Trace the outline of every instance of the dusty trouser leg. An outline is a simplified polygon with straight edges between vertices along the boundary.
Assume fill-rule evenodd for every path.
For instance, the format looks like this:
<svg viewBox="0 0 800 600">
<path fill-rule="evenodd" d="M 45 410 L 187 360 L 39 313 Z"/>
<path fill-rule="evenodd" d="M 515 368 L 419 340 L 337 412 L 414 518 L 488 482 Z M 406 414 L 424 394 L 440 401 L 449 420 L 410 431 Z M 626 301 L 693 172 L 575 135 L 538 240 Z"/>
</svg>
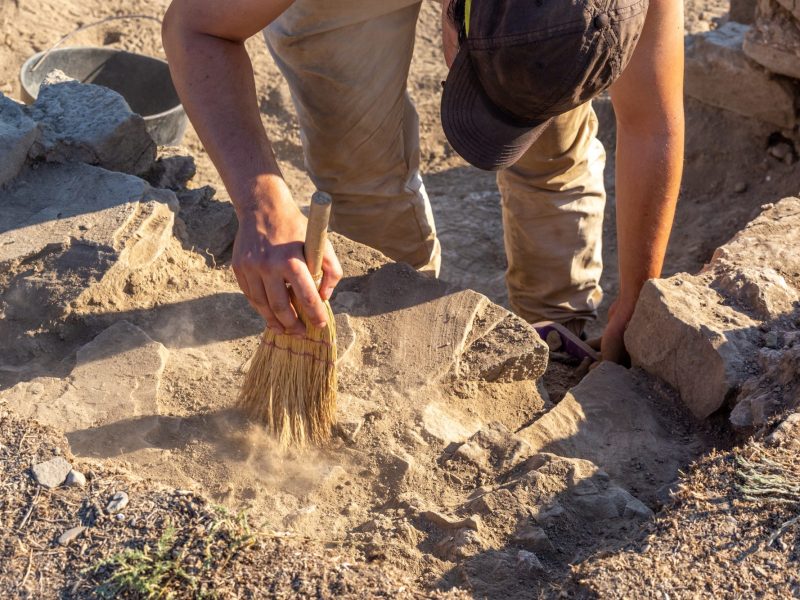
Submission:
<svg viewBox="0 0 800 600">
<path fill-rule="evenodd" d="M 376 2 L 372 0 L 298 0 L 264 33 L 268 46 L 289 84 L 300 123 L 307 168 L 315 186 L 333 195 L 332 229 L 352 239 L 378 249 L 394 260 L 406 262 L 419 269 L 439 275 L 440 250 L 430 205 L 419 171 L 419 138 L 417 113 L 406 92 L 406 82 L 413 49 L 419 1 L 400 0 Z"/>
<path fill-rule="evenodd" d="M 585 321 L 596 317 L 596 310 L 602 298 L 599 282 L 602 269 L 601 243 L 605 193 L 603 183 L 605 152 L 597 137 L 597 119 L 591 106 L 587 103 L 555 119 L 526 154 L 512 167 L 498 174 L 498 184 L 502 197 L 505 247 L 508 259 L 507 281 L 511 309 L 530 322 L 548 320 L 569 324 L 573 330 L 581 330 Z"/>
</svg>

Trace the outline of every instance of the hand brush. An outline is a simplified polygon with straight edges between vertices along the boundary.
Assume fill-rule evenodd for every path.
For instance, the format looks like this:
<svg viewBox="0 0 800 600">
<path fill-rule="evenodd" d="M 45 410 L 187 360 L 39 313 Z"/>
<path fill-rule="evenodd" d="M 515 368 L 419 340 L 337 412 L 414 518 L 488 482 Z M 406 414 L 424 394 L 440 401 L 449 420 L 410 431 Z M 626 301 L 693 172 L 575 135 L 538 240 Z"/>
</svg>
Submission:
<svg viewBox="0 0 800 600">
<path fill-rule="evenodd" d="M 239 404 L 250 417 L 266 426 L 284 447 L 292 444 L 302 446 L 308 441 L 318 444 L 328 440 L 335 419 L 336 399 L 336 335 L 334 318 L 329 302 L 324 303 L 327 310 L 327 327 L 321 328 L 315 327 L 306 316 L 290 289 L 292 303 L 306 330 L 303 337 L 275 333 L 267 327 L 246 376 L 239 397 Z M 327 231 L 332 199 L 326 192 L 315 192 L 312 197 L 304 246 L 305 261 L 318 287 L 321 283 L 323 255 L 327 239 Z"/>
</svg>

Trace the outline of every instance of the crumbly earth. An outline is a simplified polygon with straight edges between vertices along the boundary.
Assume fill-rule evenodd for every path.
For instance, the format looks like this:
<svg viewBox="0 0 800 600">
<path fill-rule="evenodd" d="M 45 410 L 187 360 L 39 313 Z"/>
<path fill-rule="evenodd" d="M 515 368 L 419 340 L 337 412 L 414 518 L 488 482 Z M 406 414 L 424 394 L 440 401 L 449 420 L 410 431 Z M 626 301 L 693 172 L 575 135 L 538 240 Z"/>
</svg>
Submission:
<svg viewBox="0 0 800 600">
<path fill-rule="evenodd" d="M 161 190 L 137 204 L 125 240 L 155 241 L 140 252 L 119 252 L 107 275 L 66 277 L 75 255 L 51 245 L 0 275 L 3 338 L 18 341 L 0 346 L 2 476 L 0 585 L 21 597 L 146 596 L 122 576 L 136 556 L 120 552 L 145 549 L 166 574 L 156 581 L 189 598 L 211 590 L 223 597 L 421 597 L 445 590 L 474 597 L 518 598 L 584 595 L 604 597 L 797 596 L 798 550 L 795 448 L 743 440 L 731 451 L 731 437 L 721 418 L 698 424 L 681 408 L 673 393 L 642 372 L 605 366 L 586 375 L 586 368 L 547 354 L 529 328 L 501 308 L 506 302 L 499 198 L 492 176 L 467 167 L 449 150 L 438 123 L 439 83 L 445 72 L 438 48 L 438 3 L 424 2 L 409 86 L 420 110 L 423 165 L 444 249 L 443 283 L 432 281 L 347 240 L 335 238 L 347 275 L 333 302 L 340 334 L 340 426 L 329 448 L 281 453 L 264 433 L 232 411 L 241 374 L 257 345 L 263 323 L 246 304 L 227 265 L 233 229 L 225 191 L 191 127 L 180 154 L 193 155 L 198 168 L 188 190 L 148 175 L 154 187 L 176 187 L 174 200 Z M 689 101 L 686 177 L 665 271 L 696 271 L 768 201 L 798 192 L 800 171 L 766 152 L 785 133 Z M 18 97 L 17 68 L 25 58 L 80 25 L 114 14 L 162 14 L 165 0 L 17 0 L 0 5 L 0 91 Z M 287 180 L 301 205 L 311 195 L 289 92 L 258 38 L 250 41 L 264 125 L 272 137 Z M 160 56 L 159 27 L 150 21 L 122 20 L 84 31 L 68 43 L 109 45 Z M 613 166 L 614 126 L 610 101 L 595 102 L 609 156 L 604 285 L 609 295 L 592 333 L 598 333 L 617 284 Z M 38 490 L 27 469 L 55 455 L 65 455 L 90 477 L 87 489 Z M 687 31 L 700 31 L 725 20 L 723 2 L 687 2 Z M 747 491 L 764 470 L 788 483 L 778 496 Z M 124 519 L 108 516 L 103 507 L 119 489 L 132 497 Z M 90 211 L 101 225 L 126 207 L 103 205 Z M 64 548 L 57 537 L 79 523 L 88 529 Z M 212 507 L 218 503 L 234 514 L 245 509 L 252 529 Z M 19 290 L 47 290 L 34 304 Z M 74 240 L 89 224 L 74 223 Z M 25 176 L 31 183 L 50 166 Z"/>
</svg>

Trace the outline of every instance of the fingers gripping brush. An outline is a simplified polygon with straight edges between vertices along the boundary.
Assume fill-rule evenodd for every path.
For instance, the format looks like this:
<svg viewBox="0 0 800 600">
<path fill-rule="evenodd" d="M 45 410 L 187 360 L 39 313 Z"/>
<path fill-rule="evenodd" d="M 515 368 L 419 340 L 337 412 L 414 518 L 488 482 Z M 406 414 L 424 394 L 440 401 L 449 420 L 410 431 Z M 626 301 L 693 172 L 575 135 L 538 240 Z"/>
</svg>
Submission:
<svg viewBox="0 0 800 600">
<path fill-rule="evenodd" d="M 304 313 L 290 289 L 293 306 L 306 328 L 304 337 L 275 333 L 267 327 L 246 375 L 239 398 L 240 406 L 255 420 L 264 424 L 276 437 L 281 445 L 305 445 L 307 441 L 318 445 L 328 439 L 334 422 L 336 398 L 336 336 L 334 316 L 328 302 L 324 302 L 327 312 L 327 327 L 321 328 L 315 327 Z M 317 285 L 321 283 L 323 255 L 327 238 L 327 229 L 331 207 L 331 197 L 323 192 L 315 192 L 312 197 L 304 248 L 305 260 Z"/>
</svg>

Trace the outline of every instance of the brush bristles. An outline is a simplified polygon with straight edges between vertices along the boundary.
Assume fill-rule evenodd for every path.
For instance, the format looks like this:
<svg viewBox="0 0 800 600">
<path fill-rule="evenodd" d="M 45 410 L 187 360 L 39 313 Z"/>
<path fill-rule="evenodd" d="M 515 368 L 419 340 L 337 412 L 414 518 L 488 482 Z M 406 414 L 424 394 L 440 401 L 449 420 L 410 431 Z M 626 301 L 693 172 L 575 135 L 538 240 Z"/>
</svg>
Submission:
<svg viewBox="0 0 800 600">
<path fill-rule="evenodd" d="M 298 308 L 297 312 L 306 327 L 305 337 L 276 334 L 266 329 L 245 378 L 239 399 L 240 406 L 255 420 L 265 425 L 275 436 L 282 446 L 297 445 L 301 446 L 308 442 L 319 444 L 328 440 L 335 420 L 336 400 L 336 340 L 335 321 L 330 306 L 326 301 L 328 325 L 321 329 L 313 326 Z"/>
</svg>

